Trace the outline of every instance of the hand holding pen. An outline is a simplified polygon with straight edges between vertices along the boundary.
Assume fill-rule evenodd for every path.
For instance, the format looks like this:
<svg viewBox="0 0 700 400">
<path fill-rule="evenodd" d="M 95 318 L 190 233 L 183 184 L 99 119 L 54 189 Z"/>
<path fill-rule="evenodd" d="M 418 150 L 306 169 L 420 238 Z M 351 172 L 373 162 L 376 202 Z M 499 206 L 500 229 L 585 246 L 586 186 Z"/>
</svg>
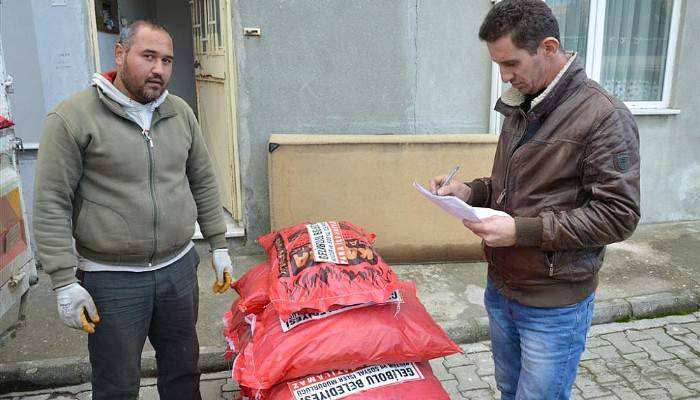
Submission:
<svg viewBox="0 0 700 400">
<path fill-rule="evenodd" d="M 451 182 L 456 175 L 460 168 L 459 166 L 455 166 L 447 176 L 443 175 L 432 178 L 430 181 L 431 193 L 442 196 L 447 195 L 452 195 L 466 201 L 470 193 L 469 187 L 465 184 L 461 182 Z"/>
<path fill-rule="evenodd" d="M 437 188 L 437 190 L 447 186 L 459 170 L 461 166 L 457 165 L 452 170 L 447 176 L 442 183 L 441 182 Z"/>
</svg>

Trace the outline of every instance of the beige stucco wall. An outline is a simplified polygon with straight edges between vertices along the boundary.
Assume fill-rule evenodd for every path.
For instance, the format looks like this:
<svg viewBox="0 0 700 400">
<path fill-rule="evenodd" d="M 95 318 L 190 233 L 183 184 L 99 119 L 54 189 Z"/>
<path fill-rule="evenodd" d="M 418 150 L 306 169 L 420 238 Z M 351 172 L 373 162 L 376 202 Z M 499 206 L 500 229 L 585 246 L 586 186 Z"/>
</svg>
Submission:
<svg viewBox="0 0 700 400">
<path fill-rule="evenodd" d="M 271 226 L 276 229 L 303 222 L 314 222 L 326 220 L 348 220 L 377 234 L 376 248 L 388 262 L 451 261 L 477 259 L 481 256 L 478 238 L 464 228 L 461 222 L 430 203 L 411 186 L 414 181 L 426 187 L 431 176 L 448 173 L 456 164 L 462 168 L 455 179 L 466 181 L 490 174 L 497 139 L 496 135 L 271 135 L 268 159 Z"/>
</svg>

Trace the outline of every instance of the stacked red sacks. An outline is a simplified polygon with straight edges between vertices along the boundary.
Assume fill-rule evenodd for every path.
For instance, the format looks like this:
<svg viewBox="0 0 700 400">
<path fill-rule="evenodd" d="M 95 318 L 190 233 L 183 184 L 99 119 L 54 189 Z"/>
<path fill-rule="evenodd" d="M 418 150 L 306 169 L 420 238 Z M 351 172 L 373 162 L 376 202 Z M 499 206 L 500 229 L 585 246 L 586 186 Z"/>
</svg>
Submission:
<svg viewBox="0 0 700 400">
<path fill-rule="evenodd" d="M 432 319 L 416 296 L 415 284 L 400 281 L 372 248 L 374 236 L 348 222 L 330 223 L 324 227 L 299 225 L 258 238 L 268 252 L 270 260 L 253 268 L 232 285 L 241 296 L 224 316 L 225 334 L 229 348 L 226 355 L 235 356 L 233 375 L 243 389 L 243 394 L 259 399 L 313 399 L 312 392 L 332 394 L 328 399 L 387 399 L 422 390 L 432 395 L 419 397 L 429 399 L 448 399 L 425 361 L 462 351 Z M 346 370 L 370 377 L 351 388 L 341 385 L 332 391 L 322 392 L 340 381 L 331 379 Z M 314 246 L 320 243 L 313 229 L 328 230 L 329 240 L 321 246 L 323 261 L 316 262 Z M 325 375 L 331 381 L 295 392 L 290 382 L 305 382 Z M 328 260 L 338 261 L 362 259 L 354 264 L 337 264 Z M 413 373 L 406 381 L 387 378 L 408 374 Z M 376 383 L 366 367 L 377 373 L 377 379 L 386 379 Z M 339 241 L 345 242 L 345 248 L 336 248 Z M 332 243 L 336 247 L 330 251 L 327 246 Z"/>
</svg>

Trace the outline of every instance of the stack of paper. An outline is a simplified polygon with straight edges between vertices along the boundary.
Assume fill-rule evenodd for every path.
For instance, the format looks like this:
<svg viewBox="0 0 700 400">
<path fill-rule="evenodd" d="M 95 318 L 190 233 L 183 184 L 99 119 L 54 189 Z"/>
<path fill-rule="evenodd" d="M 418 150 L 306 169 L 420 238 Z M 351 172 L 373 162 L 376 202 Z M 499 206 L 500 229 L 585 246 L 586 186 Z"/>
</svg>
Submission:
<svg viewBox="0 0 700 400">
<path fill-rule="evenodd" d="M 419 184 L 414 182 L 413 186 L 430 201 L 450 214 L 460 219 L 465 219 L 471 222 L 480 222 L 482 218 L 485 218 L 493 216 L 509 216 L 505 212 L 489 208 L 473 207 L 463 201 L 457 197 L 453 196 L 442 196 L 434 195 Z"/>
</svg>

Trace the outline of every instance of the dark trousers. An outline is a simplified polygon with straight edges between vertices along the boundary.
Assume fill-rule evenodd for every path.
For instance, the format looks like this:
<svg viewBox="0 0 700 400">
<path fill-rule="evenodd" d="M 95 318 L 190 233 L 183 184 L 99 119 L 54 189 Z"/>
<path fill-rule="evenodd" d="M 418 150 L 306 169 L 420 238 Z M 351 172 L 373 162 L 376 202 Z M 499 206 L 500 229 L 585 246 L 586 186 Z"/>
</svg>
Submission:
<svg viewBox="0 0 700 400">
<path fill-rule="evenodd" d="M 176 262 L 164 268 L 149 272 L 85 272 L 80 274 L 82 284 L 91 295 L 97 307 L 101 320 L 96 326 L 95 333 L 88 336 L 88 345 L 92 370 L 92 396 L 93 400 L 114 399 L 137 399 L 140 385 L 140 369 L 141 355 L 147 336 L 155 350 L 158 372 L 157 387 L 161 399 L 201 399 L 199 388 L 200 371 L 198 367 L 199 345 L 195 327 L 198 313 L 198 297 L 197 266 L 200 258 L 193 248 L 189 253 Z"/>
</svg>

